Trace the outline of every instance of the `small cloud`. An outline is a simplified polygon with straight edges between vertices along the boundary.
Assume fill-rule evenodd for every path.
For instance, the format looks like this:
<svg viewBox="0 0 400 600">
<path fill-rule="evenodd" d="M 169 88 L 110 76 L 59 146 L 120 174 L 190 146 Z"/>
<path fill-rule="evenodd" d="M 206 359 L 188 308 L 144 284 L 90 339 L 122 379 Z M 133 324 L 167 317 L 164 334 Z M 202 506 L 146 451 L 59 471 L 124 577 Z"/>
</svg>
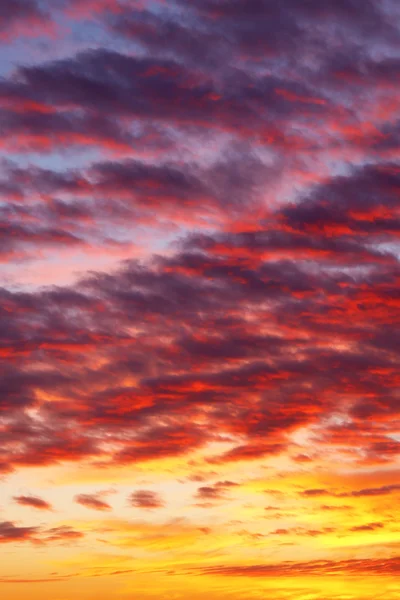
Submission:
<svg viewBox="0 0 400 600">
<path fill-rule="evenodd" d="M 128 499 L 131 506 L 138 508 L 147 509 L 154 509 L 161 508 L 165 505 L 163 501 L 159 495 L 155 492 L 146 490 L 138 490 L 130 495 Z"/>
<path fill-rule="evenodd" d="M 22 495 L 20 496 L 14 496 L 13 498 L 16 503 L 22 506 L 26 506 L 34 508 L 40 510 L 52 510 L 51 504 L 40 498 L 35 496 L 28 496 Z"/>
<path fill-rule="evenodd" d="M 384 527 L 383 523 L 379 522 L 373 522 L 367 524 L 356 526 L 350 528 L 350 531 L 354 532 L 373 531 L 377 529 L 380 529 Z"/>
<path fill-rule="evenodd" d="M 77 503 L 88 508 L 99 511 L 108 511 L 113 510 L 111 506 L 99 497 L 99 494 L 79 494 L 74 498 Z"/>
<path fill-rule="evenodd" d="M 199 487 L 196 494 L 196 498 L 203 501 L 207 501 L 220 500 L 224 498 L 226 492 L 229 488 L 238 486 L 238 484 L 234 482 L 230 481 L 219 481 L 211 485 Z"/>
<path fill-rule="evenodd" d="M 84 537 L 83 533 L 72 528 L 68 526 L 61 526 L 59 527 L 51 528 L 46 532 L 46 536 L 44 539 L 45 542 L 59 542 L 72 540 L 77 539 Z"/>
<path fill-rule="evenodd" d="M 301 495 L 307 497 L 317 497 L 330 494 L 329 490 L 318 488 L 314 488 L 312 489 L 307 489 L 301 492 Z"/>
</svg>

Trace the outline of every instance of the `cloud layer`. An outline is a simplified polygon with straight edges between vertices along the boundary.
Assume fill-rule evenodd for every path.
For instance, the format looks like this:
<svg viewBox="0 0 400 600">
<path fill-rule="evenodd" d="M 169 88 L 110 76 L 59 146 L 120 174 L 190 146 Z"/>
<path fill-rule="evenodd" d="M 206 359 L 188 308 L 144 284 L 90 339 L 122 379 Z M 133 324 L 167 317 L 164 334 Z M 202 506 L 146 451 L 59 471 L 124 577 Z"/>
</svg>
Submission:
<svg viewBox="0 0 400 600">
<path fill-rule="evenodd" d="M 15 585 L 36 581 L 39 596 L 49 595 L 48 583 L 62 582 L 72 597 L 75 578 L 92 581 L 80 587 L 82 599 L 126 596 L 140 589 L 145 600 L 168 596 L 244 600 L 249 598 L 371 600 L 384 590 L 389 600 L 398 594 L 398 527 L 393 509 L 399 497 L 400 162 L 400 107 L 397 82 L 400 71 L 400 10 L 395 0 L 281 0 L 131 0 L 17 0 L 0 8 L 0 215 L 0 334 L 0 473 L 7 490 L 1 508 L 0 541 L 13 549 L 0 580 Z M 107 580 L 113 574 L 122 579 L 121 589 Z M 137 578 L 133 592 L 129 584 L 132 571 Z M 24 590 L 14 597 L 28 598 Z"/>
</svg>

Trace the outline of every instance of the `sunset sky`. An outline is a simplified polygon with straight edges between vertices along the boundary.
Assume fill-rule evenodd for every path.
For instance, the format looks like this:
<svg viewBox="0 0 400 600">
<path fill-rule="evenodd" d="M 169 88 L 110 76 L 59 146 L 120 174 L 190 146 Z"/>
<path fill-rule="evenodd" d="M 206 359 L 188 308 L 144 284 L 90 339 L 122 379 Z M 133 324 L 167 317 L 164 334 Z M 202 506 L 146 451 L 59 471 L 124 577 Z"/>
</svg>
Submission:
<svg viewBox="0 0 400 600">
<path fill-rule="evenodd" d="M 0 597 L 11 600 L 400 600 L 400 4 L 399 0 L 0 0 Z"/>
</svg>

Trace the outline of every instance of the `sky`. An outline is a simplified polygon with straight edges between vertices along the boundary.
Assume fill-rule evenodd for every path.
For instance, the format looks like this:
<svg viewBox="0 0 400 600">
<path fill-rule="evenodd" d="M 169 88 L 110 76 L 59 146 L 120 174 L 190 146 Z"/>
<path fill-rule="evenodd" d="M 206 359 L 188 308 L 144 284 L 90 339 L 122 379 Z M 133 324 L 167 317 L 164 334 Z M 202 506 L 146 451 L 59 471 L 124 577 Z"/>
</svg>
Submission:
<svg viewBox="0 0 400 600">
<path fill-rule="evenodd" d="M 395 0 L 15 0 L 0 4 L 0 591 L 11 600 L 187 600 L 398 600 L 400 596 L 400 394 L 400 93 L 400 3 Z"/>
</svg>

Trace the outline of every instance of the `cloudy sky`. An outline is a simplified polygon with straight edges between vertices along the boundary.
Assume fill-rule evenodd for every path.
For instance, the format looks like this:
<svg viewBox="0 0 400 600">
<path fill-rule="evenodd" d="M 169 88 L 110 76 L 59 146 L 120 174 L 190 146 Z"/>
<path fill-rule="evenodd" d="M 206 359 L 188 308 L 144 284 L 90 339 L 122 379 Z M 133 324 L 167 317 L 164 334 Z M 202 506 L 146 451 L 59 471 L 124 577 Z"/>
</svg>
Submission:
<svg viewBox="0 0 400 600">
<path fill-rule="evenodd" d="M 400 4 L 395 0 L 5 0 L 0 4 L 0 535 L 2 595 L 13 600 L 187 600 L 395 600 L 399 598 L 400 536 L 397 507 L 400 501 L 400 242 Z"/>
</svg>

